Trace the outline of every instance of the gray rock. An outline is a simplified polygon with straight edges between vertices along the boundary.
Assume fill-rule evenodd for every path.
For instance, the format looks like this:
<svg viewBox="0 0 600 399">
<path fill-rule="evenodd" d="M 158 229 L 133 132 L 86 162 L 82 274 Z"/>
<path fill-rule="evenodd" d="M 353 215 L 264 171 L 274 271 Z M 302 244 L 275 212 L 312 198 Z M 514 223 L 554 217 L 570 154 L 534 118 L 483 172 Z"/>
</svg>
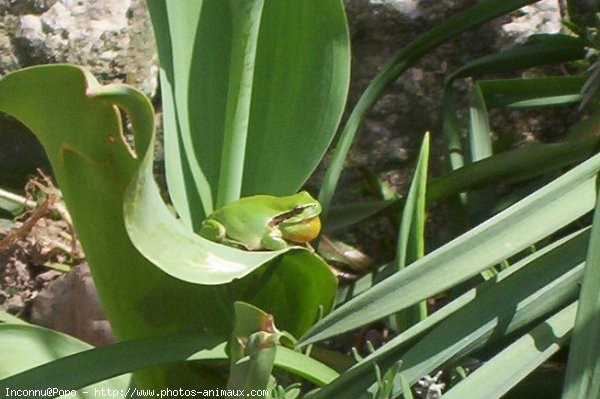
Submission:
<svg viewBox="0 0 600 399">
<path fill-rule="evenodd" d="M 520 43 L 525 41 L 530 34 L 535 33 L 557 33 L 562 29 L 560 7 L 558 0 L 543 0 L 532 5 L 524 7 L 514 16 L 510 22 L 502 25 L 502 30 L 507 39 L 507 44 L 510 45 L 516 42 Z"/>
<path fill-rule="evenodd" d="M 12 46 L 9 37 L 4 30 L 0 30 L 0 76 L 5 74 L 10 71 L 18 68 L 19 66 L 18 60 L 12 50 Z"/>
<path fill-rule="evenodd" d="M 87 264 L 82 264 L 75 267 L 68 273 L 50 282 L 38 295 L 34 300 L 31 310 L 31 321 L 36 324 L 62 332 L 80 339 L 95 346 L 107 345 L 115 341 L 111 328 L 102 310 L 92 278 Z"/>
<path fill-rule="evenodd" d="M 32 65 L 56 63 L 71 63 L 86 66 L 103 83 L 125 82 L 135 86 L 151 97 L 156 95 L 158 83 L 157 73 L 158 69 L 153 33 L 144 0 L 26 0 L 12 1 L 0 0 L 0 76 L 17 69 Z M 0 176 L 6 176 L 5 170 L 20 169 L 17 180 L 10 177 L 12 187 L 22 187 L 25 183 L 21 176 L 34 173 L 36 167 L 48 164 L 36 145 L 31 145 L 31 139 L 15 140 L 15 136 L 20 135 L 22 129 L 15 129 L 15 123 L 6 124 L 6 118 L 0 118 L 0 142 L 7 144 L 0 149 L 0 160 L 7 159 L 11 162 L 0 165 Z M 28 154 L 23 159 L 19 154 Z"/>
<path fill-rule="evenodd" d="M 148 95 L 154 96 L 157 89 L 157 61 L 152 30 L 143 0 L 92 0 L 88 1 L 70 0 L 32 2 L 40 6 L 32 7 L 20 7 L 19 11 L 28 10 L 28 13 L 9 11 L 14 14 L 4 19 L 16 18 L 14 30 L 10 29 L 11 22 L 2 30 L 12 41 L 14 47 L 12 57 L 16 59 L 18 67 L 42 64 L 67 62 L 88 67 L 103 83 L 126 82 L 135 85 Z"/>
<path fill-rule="evenodd" d="M 6 10 L 15 15 L 28 14 L 32 13 L 37 14 L 42 13 L 49 9 L 57 0 L 8 0 L 4 1 Z M 0 11 L 2 10 L 1 1 L 0 3 Z"/>
</svg>

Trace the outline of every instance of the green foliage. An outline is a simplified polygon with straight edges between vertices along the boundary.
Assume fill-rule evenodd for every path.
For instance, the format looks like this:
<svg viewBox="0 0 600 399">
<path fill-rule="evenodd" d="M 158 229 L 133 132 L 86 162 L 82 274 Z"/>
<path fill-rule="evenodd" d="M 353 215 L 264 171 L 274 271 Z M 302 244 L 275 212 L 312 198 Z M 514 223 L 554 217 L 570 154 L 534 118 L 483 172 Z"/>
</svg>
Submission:
<svg viewBox="0 0 600 399">
<path fill-rule="evenodd" d="M 79 376 L 78 384 L 74 385 L 72 381 L 74 375 L 78 375 L 80 367 L 62 368 L 60 364 L 61 359 L 65 359 L 74 354 L 92 349 L 90 345 L 63 334 L 40 327 L 29 325 L 13 317 L 4 315 L 0 320 L 0 390 L 9 397 L 7 389 L 43 389 L 51 388 L 56 389 L 55 396 L 60 392 L 79 389 L 75 396 L 65 395 L 82 399 L 88 399 L 96 397 L 95 390 L 110 389 L 126 390 L 130 382 L 130 375 L 126 374 L 129 370 L 121 371 L 113 374 L 108 369 L 109 363 L 102 367 L 102 363 L 96 363 L 99 359 L 86 357 L 84 361 L 94 360 L 94 370 L 89 370 L 85 377 Z M 62 371 L 62 375 L 34 372 L 43 364 Z M 26 378 L 19 382 L 18 374 L 30 369 Z M 121 376 L 110 379 L 114 375 Z"/>
<path fill-rule="evenodd" d="M 280 251 L 248 252 L 207 241 L 192 232 L 213 209 L 254 193 L 293 194 L 305 183 L 331 142 L 344 106 L 348 81 L 348 34 L 341 1 L 148 1 L 159 45 L 169 194 L 179 217 L 175 217 L 164 203 L 152 175 L 154 133 L 153 110 L 141 93 L 124 86 L 101 87 L 83 70 L 67 65 L 22 70 L 0 79 L 0 109 L 21 119 L 38 137 L 46 149 L 85 250 L 108 315 L 123 342 L 101 349 L 73 347 L 42 361 L 58 359 L 21 373 L 35 364 L 22 365 L 0 375 L 0 387 L 36 387 L 53 380 L 72 390 L 117 375 L 153 366 L 162 366 L 136 374 L 137 383 L 148 388 L 201 384 L 235 388 L 269 388 L 272 398 L 297 398 L 305 391 L 293 380 L 284 388 L 278 368 L 319 385 L 306 398 L 412 398 L 411 384 L 440 388 L 439 378 L 452 370 L 462 371 L 460 381 L 449 381 L 445 398 L 501 398 L 567 344 L 574 333 L 562 398 L 595 397 L 599 391 L 597 341 L 584 338 L 598 335 L 598 228 L 597 179 L 600 168 L 595 66 L 587 75 L 572 65 L 573 75 L 491 79 L 487 75 L 573 61 L 595 63 L 586 49 L 596 45 L 594 28 L 568 24 L 577 37 L 560 34 L 533 36 L 526 44 L 470 62 L 448 76 L 442 101 L 448 172 L 428 180 L 429 136 L 425 137 L 407 197 L 391 195 L 389 200 L 332 207 L 332 198 L 347 154 L 364 117 L 386 88 L 423 56 L 465 30 L 535 1 L 485 0 L 442 23 L 399 51 L 372 81 L 347 119 L 320 192 L 326 232 L 339 230 L 378 213 L 401 213 L 394 261 L 339 292 L 338 307 L 330 313 L 336 283 L 326 263 L 310 249 L 294 246 Z M 494 142 L 492 108 L 526 109 L 575 105 L 587 105 L 591 117 L 571 127 L 563 142 L 510 148 L 514 142 Z M 395 335 L 339 374 L 328 367 L 342 364 L 316 347 L 317 343 L 380 321 L 391 320 Z M 447 200 L 455 238 L 427 254 L 424 232 L 429 204 Z M 466 126 L 462 127 L 453 84 L 463 78 L 471 79 Z M 323 363 L 280 344 L 287 337 L 272 324 L 295 335 Z M 2 316 L 3 325 L 17 340 L 39 330 Z M 124 143 L 118 107 L 126 112 L 134 131 L 135 152 Z M 437 295 L 448 296 L 447 303 L 429 315 L 424 301 Z M 506 197 L 498 197 L 494 184 L 519 184 Z M 44 331 L 38 340 L 70 341 Z M 466 358 L 480 359 L 482 366 L 471 372 Z M 591 230 L 588 213 L 597 208 Z M 61 93 L 48 103 L 47 92 Z M 229 359 L 230 375 L 222 373 Z M 187 360 L 188 365 L 164 366 Z M 418 318 L 407 317 L 418 308 Z"/>
<path fill-rule="evenodd" d="M 93 382 L 108 380 L 101 384 L 95 384 L 96 388 L 126 389 L 129 382 L 128 373 L 145 367 L 187 360 L 193 362 L 210 360 L 224 362 L 229 358 L 226 352 L 227 337 L 194 333 L 180 334 L 164 337 L 129 340 L 105 347 L 94 349 L 89 345 L 60 333 L 27 324 L 17 319 L 11 319 L 0 325 L 2 370 L 0 368 L 0 388 L 6 393 L 6 388 L 26 390 L 47 388 L 51 380 L 51 387 L 63 390 L 80 390 L 87 386 L 91 387 L 92 393 L 85 397 L 93 398 Z M 318 385 L 326 384 L 339 375 L 323 364 L 297 352 L 281 346 L 277 351 L 274 362 L 275 366 L 295 373 Z M 124 375 L 109 381 L 113 375 Z"/>
<path fill-rule="evenodd" d="M 206 241 L 185 227 L 203 221 L 202 212 L 190 217 L 185 204 L 179 208 L 181 219 L 177 220 L 162 201 L 152 175 L 154 131 L 152 106 L 140 93 L 125 86 L 100 87 L 90 74 L 74 66 L 60 65 L 25 69 L 6 76 L 0 82 L 0 110 L 16 117 L 34 132 L 46 150 L 83 246 L 105 309 L 116 333 L 122 339 L 137 339 L 193 330 L 226 335 L 232 327 L 234 300 L 245 300 L 258 305 L 276 317 L 280 326 L 297 335 L 305 331 L 319 315 L 330 310 L 336 283 L 325 262 L 305 248 L 292 248 L 288 251 L 250 253 Z M 273 148 L 263 145 L 248 154 L 249 159 L 258 159 L 257 152 L 267 151 L 289 166 L 275 166 L 269 158 L 268 170 L 274 172 L 253 180 L 267 182 L 257 188 L 271 190 L 275 194 L 297 189 L 316 165 L 332 138 L 344 104 L 348 80 L 348 54 L 347 29 L 340 1 L 331 1 L 327 7 L 328 33 L 310 33 L 318 38 L 303 50 L 291 45 L 310 30 L 308 26 L 288 22 L 306 2 L 297 2 L 294 9 L 279 6 L 273 2 L 264 10 L 264 32 L 281 29 L 293 32 L 271 44 L 273 33 L 255 43 L 238 42 L 246 37 L 245 22 L 257 28 L 261 13 L 255 10 L 226 17 L 235 19 L 228 37 L 242 47 L 231 49 L 232 58 L 240 57 L 238 65 L 223 64 L 223 58 L 211 58 L 212 67 L 231 75 L 229 86 L 233 91 L 234 80 L 239 79 L 241 108 L 237 111 L 235 92 L 229 93 L 223 101 L 231 129 L 219 135 L 242 134 L 252 114 L 250 143 L 273 143 Z M 164 103 L 167 132 L 175 121 L 187 127 L 188 93 L 211 84 L 214 74 L 194 75 L 186 62 L 197 47 L 220 47 L 224 41 L 219 30 L 213 38 L 176 31 L 196 27 L 178 23 L 164 40 L 182 45 L 169 63 L 162 57 L 166 69 L 179 79 L 177 97 L 186 99 L 179 105 Z M 305 103 L 317 100 L 313 108 L 303 107 L 297 118 L 280 124 L 278 117 L 296 113 L 292 108 L 284 113 L 280 108 L 286 101 L 273 102 L 273 108 L 262 107 L 249 114 L 248 88 L 240 65 L 253 59 L 240 54 L 245 46 L 259 46 L 257 62 L 271 68 L 268 76 L 257 77 L 251 94 L 272 100 L 278 98 L 272 87 L 294 93 Z M 156 388 L 218 381 L 220 377 L 211 371 L 198 374 L 190 368 L 176 367 L 171 375 L 156 369 L 135 375 L 139 385 Z M 199 19 L 202 29 L 211 30 L 223 21 L 212 14 L 217 2 L 206 1 L 202 7 L 196 1 L 162 5 L 169 18 L 193 17 L 193 10 L 209 15 Z M 209 184 L 201 187 L 182 175 L 179 179 L 188 183 L 185 189 L 172 184 L 174 193 L 180 189 L 193 194 L 183 199 L 208 209 L 214 205 L 199 195 L 212 188 Z M 273 58 L 264 54 L 273 48 L 293 49 L 292 62 L 299 57 L 305 60 L 297 66 L 302 70 L 288 70 L 285 64 L 271 65 Z M 134 130 L 135 152 L 125 143 L 120 115 L 115 105 L 126 111 Z M 286 128 L 288 123 L 295 125 L 296 138 L 287 140 L 274 126 Z M 197 159 L 215 153 L 214 148 L 200 143 L 203 150 Z M 240 184 L 237 174 L 221 184 L 229 188 Z M 300 138 L 304 144 L 312 135 L 315 147 L 297 145 Z M 293 88 L 286 89 L 279 85 L 279 79 L 288 79 Z M 223 152 L 237 150 L 236 143 L 225 143 Z M 301 158 L 301 163 L 285 151 L 292 147 Z M 302 13 L 313 13 L 317 2 L 303 8 Z M 209 92 L 202 102 L 220 102 Z M 213 126 L 219 122 L 200 119 L 201 126 Z M 48 101 L 47 93 L 58 93 L 56 101 Z M 188 158 L 199 148 L 187 146 Z M 163 93 L 169 94 L 167 80 L 163 79 Z M 161 3 L 154 2 L 153 16 L 160 9 Z M 315 80 L 312 73 L 324 75 L 322 80 Z M 298 175 L 289 176 L 287 171 L 298 170 Z M 290 160 L 303 167 L 289 167 Z M 336 73 L 321 74 L 320 68 Z M 189 173 L 190 166 L 184 166 L 182 173 Z M 317 153 L 302 154 L 302 148 Z M 193 126 L 182 133 L 190 136 Z M 299 128 L 310 130 L 299 135 Z M 192 67 L 206 72 L 201 65 Z M 184 66 L 168 66 L 173 62 Z M 220 116 L 208 110 L 208 115 Z"/>
<path fill-rule="evenodd" d="M 201 1 L 179 1 L 149 0 L 148 4 L 156 34 L 161 65 L 161 85 L 165 115 L 165 158 L 170 196 L 183 222 L 196 228 L 213 209 L 244 196 L 259 194 L 288 195 L 297 192 L 316 167 L 333 138 L 344 107 L 349 81 L 349 55 L 348 32 L 341 0 L 265 1 L 261 12 L 250 6 L 256 2 L 257 9 L 264 1 L 245 1 L 243 8 L 238 1 L 207 0 Z"/>
</svg>

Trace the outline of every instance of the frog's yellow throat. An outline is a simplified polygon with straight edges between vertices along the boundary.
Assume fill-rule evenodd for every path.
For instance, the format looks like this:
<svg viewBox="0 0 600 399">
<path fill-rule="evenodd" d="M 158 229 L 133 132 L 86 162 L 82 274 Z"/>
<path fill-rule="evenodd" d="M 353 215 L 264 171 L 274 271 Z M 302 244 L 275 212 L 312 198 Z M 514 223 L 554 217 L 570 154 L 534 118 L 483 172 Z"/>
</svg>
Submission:
<svg viewBox="0 0 600 399">
<path fill-rule="evenodd" d="M 321 228 L 321 222 L 319 216 L 314 216 L 296 224 L 293 228 L 288 227 L 283 233 L 283 238 L 292 242 L 300 244 L 304 244 L 308 243 L 313 240 L 319 235 Z"/>
</svg>

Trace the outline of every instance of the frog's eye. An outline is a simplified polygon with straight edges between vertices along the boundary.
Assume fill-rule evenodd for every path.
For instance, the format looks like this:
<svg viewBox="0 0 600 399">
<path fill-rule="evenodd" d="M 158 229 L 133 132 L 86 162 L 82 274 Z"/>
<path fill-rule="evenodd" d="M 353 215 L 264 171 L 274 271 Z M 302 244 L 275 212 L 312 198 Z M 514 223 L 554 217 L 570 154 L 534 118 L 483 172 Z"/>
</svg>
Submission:
<svg viewBox="0 0 600 399">
<path fill-rule="evenodd" d="M 306 207 L 303 205 L 298 205 L 294 207 L 292 211 L 291 210 L 292 215 L 298 215 L 302 213 Z"/>
</svg>

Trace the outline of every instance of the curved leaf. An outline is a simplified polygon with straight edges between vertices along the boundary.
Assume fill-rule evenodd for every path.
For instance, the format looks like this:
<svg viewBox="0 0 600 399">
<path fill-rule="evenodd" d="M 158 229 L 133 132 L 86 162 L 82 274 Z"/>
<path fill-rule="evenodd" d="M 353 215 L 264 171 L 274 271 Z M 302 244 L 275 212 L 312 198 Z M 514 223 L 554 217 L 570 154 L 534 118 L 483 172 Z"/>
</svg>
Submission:
<svg viewBox="0 0 600 399">
<path fill-rule="evenodd" d="M 47 329 L 18 322 L 20 323 L 6 323 L 0 324 L 0 392 L 7 393 L 7 389 L 38 389 L 53 388 L 57 390 L 70 390 L 88 387 L 79 391 L 75 397 L 80 399 L 96 397 L 94 389 L 126 390 L 130 382 L 130 375 L 125 375 L 107 380 L 116 375 L 125 374 L 125 372 L 116 374 L 105 374 L 101 378 L 85 380 L 81 379 L 79 384 L 64 384 L 63 380 L 78 376 L 80 368 L 74 368 L 61 376 L 37 374 L 27 374 L 26 385 L 19 382 L 18 374 L 44 364 L 44 367 L 52 367 L 53 361 L 80 352 L 92 349 L 92 346 L 69 336 Z M 94 371 L 102 370 L 102 365 L 94 364 Z"/>
<path fill-rule="evenodd" d="M 277 258 L 284 252 L 250 253 L 218 245 L 198 237 L 170 214 L 160 197 L 151 173 L 153 144 L 152 110 L 148 100 L 132 89 L 124 86 L 101 87 L 91 75 L 77 66 L 53 65 L 24 69 L 7 75 L 0 80 L 0 110 L 16 117 L 34 132 L 46 150 L 84 250 L 104 307 L 116 333 L 122 339 L 132 339 L 192 330 L 225 333 L 230 332 L 233 300 L 243 300 L 256 304 L 279 319 L 281 328 L 299 336 L 316 318 L 321 306 L 325 312 L 331 307 L 335 290 L 335 279 L 324 262 L 305 250 L 294 249 L 282 258 Z M 113 102 L 127 109 L 136 133 L 135 142 L 138 157 L 128 148 L 122 133 L 120 115 Z M 202 284 L 218 284 L 244 276 L 257 269 L 251 290 L 245 280 L 235 280 L 243 289 L 234 290 L 228 287 L 191 284 L 181 279 Z M 128 236 L 123 215 L 126 192 L 129 198 L 125 206 L 128 213 L 127 223 L 132 231 Z M 135 241 L 148 258 L 160 264 L 161 270 L 151 263 L 136 249 L 131 240 Z M 161 380 L 150 372 L 145 382 L 152 384 Z M 299 301 L 292 303 L 286 300 L 289 295 Z M 285 287 L 271 287 L 285 281 Z M 304 263 L 311 271 L 300 268 Z M 54 93 L 51 102 L 47 93 Z"/>
</svg>

